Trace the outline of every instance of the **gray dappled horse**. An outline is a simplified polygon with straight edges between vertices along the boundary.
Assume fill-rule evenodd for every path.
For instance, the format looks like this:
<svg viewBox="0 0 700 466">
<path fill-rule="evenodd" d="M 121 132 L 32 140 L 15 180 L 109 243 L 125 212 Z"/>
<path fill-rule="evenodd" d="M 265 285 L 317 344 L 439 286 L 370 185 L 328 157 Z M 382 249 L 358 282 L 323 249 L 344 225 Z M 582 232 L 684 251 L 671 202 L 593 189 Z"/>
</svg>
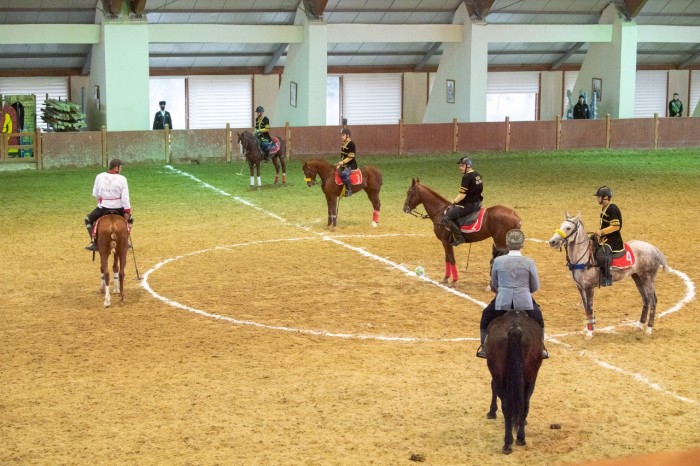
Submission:
<svg viewBox="0 0 700 466">
<path fill-rule="evenodd" d="M 549 245 L 554 248 L 560 248 L 565 247 L 568 267 L 581 296 L 587 319 L 586 338 L 592 338 L 593 334 L 595 321 L 593 313 L 593 306 L 594 288 L 598 285 L 600 275 L 599 270 L 593 255 L 592 240 L 586 232 L 579 215 L 573 216 L 567 213 L 564 220 L 549 241 Z M 642 312 L 637 327 L 642 328 L 647 321 L 646 334 L 651 335 L 654 323 L 657 301 L 655 290 L 655 278 L 660 267 L 667 271 L 668 267 L 665 257 L 659 249 L 648 243 L 637 240 L 627 242 L 635 256 L 635 262 L 632 266 L 620 269 L 611 267 L 613 282 L 621 281 L 631 275 L 643 300 Z"/>
</svg>

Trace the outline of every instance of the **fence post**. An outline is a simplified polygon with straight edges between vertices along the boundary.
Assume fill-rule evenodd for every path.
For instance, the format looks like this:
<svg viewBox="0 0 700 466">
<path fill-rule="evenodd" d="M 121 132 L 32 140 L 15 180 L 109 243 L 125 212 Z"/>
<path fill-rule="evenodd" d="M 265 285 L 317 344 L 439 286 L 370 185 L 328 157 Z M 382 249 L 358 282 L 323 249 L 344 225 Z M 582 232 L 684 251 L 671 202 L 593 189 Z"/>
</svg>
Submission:
<svg viewBox="0 0 700 466">
<path fill-rule="evenodd" d="M 561 142 L 561 116 L 557 114 L 556 119 L 556 129 L 555 127 L 556 135 L 556 150 L 560 150 Z"/>
<path fill-rule="evenodd" d="M 225 146 L 226 162 L 231 162 L 231 131 L 230 124 L 231 123 L 227 122 L 225 132 L 226 132 L 225 137 Z"/>
<path fill-rule="evenodd" d="M 107 151 L 107 139 L 106 126 L 101 126 L 102 144 L 102 165 L 103 167 L 107 167 L 108 154 Z"/>
<path fill-rule="evenodd" d="M 169 165 L 171 161 L 170 146 L 170 129 L 169 125 L 166 124 L 164 128 L 164 132 L 165 156 L 165 162 Z"/>
<path fill-rule="evenodd" d="M 458 136 L 458 129 L 457 118 L 453 118 L 453 145 L 452 152 L 455 153 L 457 152 L 459 134 Z"/>
<path fill-rule="evenodd" d="M 510 120 L 509 116 L 506 116 L 505 121 L 505 151 L 507 152 L 509 151 L 510 143 Z"/>
<path fill-rule="evenodd" d="M 285 155 L 287 159 L 287 160 L 291 160 L 291 130 L 288 122 L 285 122 L 285 142 L 286 140 L 285 149 Z"/>
<path fill-rule="evenodd" d="M 404 124 L 403 119 L 399 119 L 399 141 L 398 155 L 403 155 L 404 151 Z"/>
<path fill-rule="evenodd" d="M 37 126 L 35 130 L 34 143 L 34 153 L 36 158 L 37 168 L 39 169 L 43 169 L 43 165 L 41 137 L 41 129 Z"/>
<path fill-rule="evenodd" d="M 658 113 L 654 113 L 654 149 L 657 149 L 658 147 L 659 125 L 659 117 Z"/>
<path fill-rule="evenodd" d="M 611 121 L 610 114 L 606 114 L 606 149 L 610 149 L 611 145 Z"/>
</svg>

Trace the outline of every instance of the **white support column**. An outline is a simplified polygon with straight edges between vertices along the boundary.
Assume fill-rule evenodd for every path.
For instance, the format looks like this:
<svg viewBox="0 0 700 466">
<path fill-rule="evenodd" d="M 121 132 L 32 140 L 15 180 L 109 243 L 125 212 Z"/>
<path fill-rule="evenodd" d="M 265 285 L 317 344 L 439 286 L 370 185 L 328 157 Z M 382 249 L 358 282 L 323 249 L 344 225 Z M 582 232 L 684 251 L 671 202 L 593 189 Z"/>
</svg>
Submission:
<svg viewBox="0 0 700 466">
<path fill-rule="evenodd" d="M 637 39 L 638 29 L 636 23 L 626 21 L 621 16 L 615 6 L 611 4 L 603 11 L 599 24 L 613 24 L 612 43 L 596 43 L 592 44 L 582 64 L 574 89 L 574 95 L 578 96 L 582 91 L 588 92 L 589 104 L 592 97 L 592 78 L 598 78 L 602 79 L 601 101 L 597 105 L 598 118 L 604 118 L 606 114 L 610 114 L 612 118 L 633 118 L 635 113 Z"/>
<path fill-rule="evenodd" d="M 271 117 L 271 125 L 276 126 L 282 126 L 287 122 L 294 126 L 326 126 L 327 60 L 327 26 L 324 21 L 308 20 L 304 12 L 298 12 L 294 24 L 301 24 L 304 28 L 304 37 L 302 43 L 290 43 L 288 50 L 280 91 L 277 96 L 274 113 Z M 295 90 L 296 96 L 291 95 Z"/>
<path fill-rule="evenodd" d="M 488 40 L 487 25 L 480 23 L 472 23 L 465 6 L 462 2 L 455 13 L 453 24 L 463 24 L 463 41 L 448 44 L 441 58 L 434 84 L 423 119 L 423 123 L 445 123 L 452 122 L 454 118 L 461 122 L 481 122 L 486 120 L 486 105 L 488 50 Z M 448 101 L 448 81 L 454 82 L 454 103 Z"/>
</svg>

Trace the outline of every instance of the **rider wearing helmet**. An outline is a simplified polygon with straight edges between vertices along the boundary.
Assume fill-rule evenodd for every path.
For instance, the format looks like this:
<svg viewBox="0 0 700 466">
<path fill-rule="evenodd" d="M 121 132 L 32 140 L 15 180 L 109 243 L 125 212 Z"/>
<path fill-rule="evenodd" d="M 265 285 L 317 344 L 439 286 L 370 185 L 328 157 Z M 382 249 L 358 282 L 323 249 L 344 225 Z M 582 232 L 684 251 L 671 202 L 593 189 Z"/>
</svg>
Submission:
<svg viewBox="0 0 700 466">
<path fill-rule="evenodd" d="M 622 239 L 620 231 L 622 227 L 622 217 L 621 212 L 617 205 L 610 202 L 613 194 L 611 188 L 602 185 L 595 194 L 597 198 L 598 204 L 602 206 L 599 229 L 593 232 L 598 238 L 600 248 L 596 250 L 596 256 L 600 269 L 601 276 L 600 281 L 600 286 L 612 286 L 612 277 L 610 271 L 610 265 L 614 256 L 618 256 L 624 253 L 624 243 Z"/>
<path fill-rule="evenodd" d="M 458 225 L 459 219 L 479 210 L 481 206 L 483 186 L 481 175 L 472 169 L 472 161 L 467 157 L 462 157 L 458 161 L 460 172 L 463 174 L 459 191 L 452 203 L 447 209 L 442 219 L 442 224 L 449 228 L 453 236 L 452 246 L 456 246 L 464 242 L 464 238 L 460 228 Z"/>
<path fill-rule="evenodd" d="M 270 152 L 269 154 L 270 147 L 273 143 L 269 133 L 270 125 L 269 119 L 264 114 L 265 109 L 261 106 L 257 106 L 256 110 L 257 115 L 255 119 L 254 134 L 258 138 L 263 155 L 263 159 L 268 163 L 270 159 Z"/>
<path fill-rule="evenodd" d="M 341 160 L 336 165 L 339 175 L 345 186 L 346 191 L 345 196 L 348 197 L 352 195 L 352 187 L 350 179 L 350 173 L 358 168 L 355 157 L 356 153 L 356 147 L 354 141 L 351 140 L 351 133 L 350 129 L 343 127 L 340 132 L 342 143 L 340 156 Z"/>
</svg>

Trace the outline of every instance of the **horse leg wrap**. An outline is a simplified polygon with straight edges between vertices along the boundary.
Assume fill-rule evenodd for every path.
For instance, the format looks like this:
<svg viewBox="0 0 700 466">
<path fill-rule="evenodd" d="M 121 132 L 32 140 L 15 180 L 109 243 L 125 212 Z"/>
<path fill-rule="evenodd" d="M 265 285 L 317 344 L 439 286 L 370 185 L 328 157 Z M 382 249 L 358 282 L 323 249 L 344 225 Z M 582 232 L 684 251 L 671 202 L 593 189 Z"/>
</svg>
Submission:
<svg viewBox="0 0 700 466">
<path fill-rule="evenodd" d="M 451 265 L 449 262 L 446 262 L 445 265 L 445 276 L 446 278 L 450 278 L 452 276 L 451 273 L 452 270 Z"/>
<path fill-rule="evenodd" d="M 372 216 L 373 221 L 378 223 L 379 219 L 379 212 L 378 210 L 374 210 L 373 213 L 373 218 Z"/>
<path fill-rule="evenodd" d="M 452 270 L 452 277 L 454 282 L 458 281 L 459 277 L 458 270 L 456 264 L 450 264 L 450 266 Z"/>
<path fill-rule="evenodd" d="M 587 327 L 587 330 L 592 331 L 594 330 L 594 325 L 596 322 L 596 321 L 595 317 L 591 314 L 592 315 L 587 315 L 586 323 Z"/>
</svg>

